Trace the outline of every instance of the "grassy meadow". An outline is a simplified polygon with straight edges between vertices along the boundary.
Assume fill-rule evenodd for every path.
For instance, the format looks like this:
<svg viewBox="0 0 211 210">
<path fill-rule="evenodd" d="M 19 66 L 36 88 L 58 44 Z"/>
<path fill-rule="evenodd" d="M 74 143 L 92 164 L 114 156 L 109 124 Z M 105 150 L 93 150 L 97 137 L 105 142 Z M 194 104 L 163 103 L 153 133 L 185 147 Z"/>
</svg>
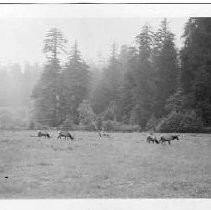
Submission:
<svg viewBox="0 0 211 210">
<path fill-rule="evenodd" d="M 147 133 L 111 133 L 109 138 L 100 138 L 96 132 L 72 132 L 76 138 L 72 141 L 63 139 L 58 141 L 56 131 L 51 131 L 52 138 L 48 139 L 35 137 L 31 136 L 36 135 L 36 131 L 0 131 L 0 198 L 95 198 L 211 198 L 211 135 L 207 134 L 180 134 L 180 141 L 173 141 L 171 145 L 165 144 L 149 144 L 145 142 Z M 158 137 L 162 134 L 156 134 Z"/>
</svg>

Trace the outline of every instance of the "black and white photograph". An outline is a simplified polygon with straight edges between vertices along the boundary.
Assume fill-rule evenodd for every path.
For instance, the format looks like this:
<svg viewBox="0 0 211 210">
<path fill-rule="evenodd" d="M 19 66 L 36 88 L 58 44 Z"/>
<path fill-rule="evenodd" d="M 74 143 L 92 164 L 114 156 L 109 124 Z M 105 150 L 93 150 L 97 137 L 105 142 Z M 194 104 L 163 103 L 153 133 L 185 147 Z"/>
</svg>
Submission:
<svg viewBox="0 0 211 210">
<path fill-rule="evenodd" d="M 211 198 L 211 5 L 191 5 L 109 4 L 0 4 L 0 199 L 128 199 Z"/>
</svg>

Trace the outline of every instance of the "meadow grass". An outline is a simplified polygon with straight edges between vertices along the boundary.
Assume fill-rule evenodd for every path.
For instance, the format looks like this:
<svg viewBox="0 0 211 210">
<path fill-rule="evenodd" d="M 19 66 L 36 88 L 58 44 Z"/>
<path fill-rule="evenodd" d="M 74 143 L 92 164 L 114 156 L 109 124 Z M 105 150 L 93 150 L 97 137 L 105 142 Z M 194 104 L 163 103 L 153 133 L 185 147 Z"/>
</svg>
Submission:
<svg viewBox="0 0 211 210">
<path fill-rule="evenodd" d="M 53 137 L 49 139 L 34 137 L 29 136 L 36 135 L 35 131 L 0 131 L 0 198 L 211 198 L 211 135 L 205 134 L 182 134 L 179 141 L 173 141 L 171 145 L 151 144 L 146 143 L 146 133 L 112 133 L 110 138 L 100 138 L 96 132 L 73 132 L 76 138 L 74 141 L 57 139 L 57 134 L 54 130 L 51 133 Z M 156 134 L 158 137 L 162 134 Z"/>
</svg>

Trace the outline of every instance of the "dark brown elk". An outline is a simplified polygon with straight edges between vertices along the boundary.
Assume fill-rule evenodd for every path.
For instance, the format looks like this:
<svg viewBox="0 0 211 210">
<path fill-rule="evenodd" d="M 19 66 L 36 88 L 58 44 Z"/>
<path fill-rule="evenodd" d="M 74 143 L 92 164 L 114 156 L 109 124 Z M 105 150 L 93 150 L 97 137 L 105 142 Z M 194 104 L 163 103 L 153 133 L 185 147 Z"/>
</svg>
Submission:
<svg viewBox="0 0 211 210">
<path fill-rule="evenodd" d="M 38 131 L 38 137 L 40 137 L 44 136 L 46 138 L 50 138 L 50 134 L 47 132 L 42 131 Z"/>
<path fill-rule="evenodd" d="M 168 135 L 164 136 L 161 136 L 160 140 L 159 141 L 160 143 L 169 142 L 167 143 L 172 144 L 170 143 L 171 141 L 177 139 L 175 140 L 179 140 L 179 136 L 177 135 Z"/>
<path fill-rule="evenodd" d="M 110 137 L 110 135 L 109 134 L 104 132 L 105 131 L 98 131 L 99 136 L 102 137 Z"/>
<path fill-rule="evenodd" d="M 159 144 L 159 142 L 155 136 L 150 135 L 149 137 L 148 135 L 146 142 L 150 143 L 150 142 L 154 143 Z"/>
<path fill-rule="evenodd" d="M 61 137 L 64 137 L 66 139 L 71 138 L 69 139 L 74 140 L 74 138 L 71 134 L 70 132 L 66 131 L 60 131 L 58 132 L 59 136 L 57 138 L 61 139 Z"/>
</svg>

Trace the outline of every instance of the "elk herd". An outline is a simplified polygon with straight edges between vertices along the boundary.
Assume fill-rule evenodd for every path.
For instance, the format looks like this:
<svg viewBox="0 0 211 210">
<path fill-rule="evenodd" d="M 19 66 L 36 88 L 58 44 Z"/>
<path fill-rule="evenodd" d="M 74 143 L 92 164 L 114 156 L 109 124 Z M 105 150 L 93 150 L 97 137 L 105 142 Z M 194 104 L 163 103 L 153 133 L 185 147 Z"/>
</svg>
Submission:
<svg viewBox="0 0 211 210">
<path fill-rule="evenodd" d="M 58 135 L 57 139 L 61 139 L 63 137 L 66 139 L 70 138 L 68 139 L 74 140 L 74 136 L 72 135 L 71 134 L 69 131 L 58 131 Z M 52 138 L 51 137 L 50 133 L 45 131 L 41 131 L 39 130 L 37 134 L 38 137 Z"/>
<path fill-rule="evenodd" d="M 163 144 L 167 142 L 170 146 L 172 140 L 179 140 L 179 135 L 162 135 L 158 141 L 158 138 L 152 133 L 151 133 L 147 136 L 146 141 L 148 143 L 150 143 Z M 58 131 L 58 134 L 57 139 L 61 139 L 63 137 L 65 139 L 70 139 L 71 141 L 75 139 L 75 137 L 68 131 Z M 51 137 L 50 133 L 45 131 L 41 131 L 39 130 L 37 134 L 37 137 L 40 137 L 51 138 Z M 111 137 L 110 134 L 106 133 L 104 130 L 100 130 L 99 132 L 98 130 L 98 134 L 100 138 L 106 137 L 110 138 Z"/>
<path fill-rule="evenodd" d="M 66 139 L 74 140 L 74 136 L 68 131 L 58 131 L 58 135 L 57 139 L 61 139 L 63 137 Z M 45 131 L 40 131 L 40 129 L 37 133 L 37 137 L 40 137 L 51 138 L 51 137 L 50 133 Z M 110 137 L 110 135 L 104 131 L 100 130 L 99 132 L 98 130 L 98 134 L 100 138 L 103 137 Z M 34 137 L 33 135 L 32 137 Z"/>
<path fill-rule="evenodd" d="M 149 136 L 148 134 L 146 141 L 148 143 L 152 143 L 150 142 L 158 144 L 160 143 L 163 144 L 163 143 L 168 142 L 168 144 L 171 144 L 171 141 L 175 140 L 179 140 L 179 136 L 177 135 L 165 135 L 160 137 L 160 140 L 156 139 L 158 138 L 152 134 L 150 134 Z"/>
</svg>

